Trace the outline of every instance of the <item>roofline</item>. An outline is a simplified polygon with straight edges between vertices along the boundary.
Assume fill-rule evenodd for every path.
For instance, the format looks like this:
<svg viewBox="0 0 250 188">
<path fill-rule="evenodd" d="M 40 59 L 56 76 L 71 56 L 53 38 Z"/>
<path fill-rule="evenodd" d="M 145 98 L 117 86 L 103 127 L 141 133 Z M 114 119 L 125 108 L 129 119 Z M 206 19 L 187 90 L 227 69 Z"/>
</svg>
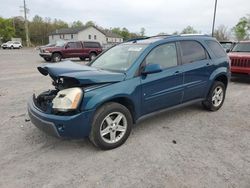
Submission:
<svg viewBox="0 0 250 188">
<path fill-rule="evenodd" d="M 95 26 L 89 25 L 91 26 L 84 27 L 76 32 L 72 32 L 58 33 L 53 33 L 57 31 L 56 30 L 50 33 L 49 36 L 52 35 L 56 35 L 71 34 L 78 34 L 78 33 L 91 27 L 95 28 L 97 30 L 103 34 L 104 35 L 106 36 L 104 37 L 108 37 L 105 32 L 101 29 Z M 113 38 L 123 38 L 123 37 L 117 34 L 115 34 L 119 36 L 115 37 L 110 37 Z M 71 29 L 69 28 L 61 28 L 64 29 Z"/>
</svg>

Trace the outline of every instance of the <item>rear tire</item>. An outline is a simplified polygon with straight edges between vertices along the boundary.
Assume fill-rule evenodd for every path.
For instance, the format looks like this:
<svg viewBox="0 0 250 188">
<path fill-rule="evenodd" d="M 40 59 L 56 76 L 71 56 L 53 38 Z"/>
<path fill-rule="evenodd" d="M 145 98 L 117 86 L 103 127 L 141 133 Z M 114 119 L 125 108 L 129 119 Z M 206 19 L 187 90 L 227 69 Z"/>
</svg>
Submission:
<svg viewBox="0 0 250 188">
<path fill-rule="evenodd" d="M 97 55 L 94 53 L 90 53 L 89 58 L 90 62 L 91 61 L 96 58 Z"/>
<path fill-rule="evenodd" d="M 104 150 L 113 149 L 120 146 L 121 145 L 126 141 L 131 131 L 132 125 L 133 124 L 131 115 L 129 110 L 124 106 L 118 103 L 111 102 L 105 104 L 97 110 L 94 116 L 92 124 L 91 132 L 89 136 L 91 142 L 96 146 Z"/>
<path fill-rule="evenodd" d="M 63 56 L 59 53 L 54 53 L 52 56 L 52 61 L 55 62 L 60 62 L 62 57 Z"/>
<path fill-rule="evenodd" d="M 226 89 L 225 84 L 219 81 L 215 81 L 209 92 L 208 96 L 206 100 L 202 102 L 204 108 L 210 111 L 216 111 L 220 109 L 224 102 L 225 97 L 226 93 Z"/>
</svg>

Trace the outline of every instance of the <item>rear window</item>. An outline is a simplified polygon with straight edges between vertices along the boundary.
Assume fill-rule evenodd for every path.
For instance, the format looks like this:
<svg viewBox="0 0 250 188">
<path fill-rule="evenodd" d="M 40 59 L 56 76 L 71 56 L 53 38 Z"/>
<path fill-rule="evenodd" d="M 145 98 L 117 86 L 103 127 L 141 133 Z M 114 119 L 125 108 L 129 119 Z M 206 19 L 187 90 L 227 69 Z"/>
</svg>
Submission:
<svg viewBox="0 0 250 188">
<path fill-rule="evenodd" d="M 211 40 L 207 40 L 206 42 L 209 47 L 216 57 L 219 58 L 227 56 L 226 52 L 225 51 L 219 43 L 215 41 Z"/>
<path fill-rule="evenodd" d="M 100 44 L 95 42 L 84 42 L 84 46 L 87 48 L 100 48 Z"/>
<path fill-rule="evenodd" d="M 201 44 L 195 41 L 180 41 L 180 44 L 182 52 L 182 60 L 184 64 L 202 60 L 207 59 L 207 55 L 205 50 L 204 49 L 201 45 Z"/>
</svg>

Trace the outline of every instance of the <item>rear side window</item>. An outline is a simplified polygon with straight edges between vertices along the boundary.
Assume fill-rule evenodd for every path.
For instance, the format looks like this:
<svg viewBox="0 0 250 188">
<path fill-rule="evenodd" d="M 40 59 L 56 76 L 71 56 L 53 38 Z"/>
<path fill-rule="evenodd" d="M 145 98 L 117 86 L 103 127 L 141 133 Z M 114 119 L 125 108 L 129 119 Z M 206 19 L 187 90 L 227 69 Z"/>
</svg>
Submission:
<svg viewBox="0 0 250 188">
<path fill-rule="evenodd" d="M 207 59 L 207 54 L 203 47 L 202 48 L 201 44 L 195 41 L 180 41 L 180 43 L 182 54 L 182 61 L 184 64 L 202 60 Z"/>
<path fill-rule="evenodd" d="M 175 43 L 170 43 L 166 44 L 158 46 L 152 50 L 146 58 L 146 64 L 159 64 L 163 69 L 165 68 L 172 67 L 177 65 L 177 54 L 176 47 Z"/>
<path fill-rule="evenodd" d="M 225 51 L 218 42 L 210 40 L 207 40 L 206 42 L 209 47 L 216 57 L 219 58 L 227 56 L 226 52 Z"/>
<path fill-rule="evenodd" d="M 100 48 L 100 44 L 95 42 L 84 42 L 84 46 L 87 48 Z"/>
</svg>

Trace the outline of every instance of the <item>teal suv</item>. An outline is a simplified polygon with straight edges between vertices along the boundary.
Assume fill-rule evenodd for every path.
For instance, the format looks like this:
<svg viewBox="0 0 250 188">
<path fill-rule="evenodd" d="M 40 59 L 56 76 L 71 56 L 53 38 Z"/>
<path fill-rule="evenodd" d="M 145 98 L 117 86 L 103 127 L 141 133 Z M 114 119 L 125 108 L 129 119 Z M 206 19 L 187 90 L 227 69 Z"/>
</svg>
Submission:
<svg viewBox="0 0 250 188">
<path fill-rule="evenodd" d="M 93 144 L 103 149 L 111 149 L 119 146 L 125 142 L 129 135 L 132 127 L 138 120 L 145 116 L 161 110 L 193 103 L 200 101 L 205 108 L 211 111 L 219 110 L 223 104 L 230 74 L 229 69 L 230 60 L 220 44 L 213 38 L 209 36 L 199 35 L 193 35 L 185 36 L 177 35 L 175 36 L 158 36 L 132 40 L 115 46 L 99 55 L 99 56 L 87 65 L 82 65 L 67 61 L 55 64 L 47 64 L 37 67 L 41 74 L 50 76 L 54 89 L 46 91 L 38 95 L 33 95 L 28 103 L 28 112 L 32 122 L 36 126 L 49 134 L 59 137 L 81 138 L 85 137 L 89 137 Z"/>
</svg>

